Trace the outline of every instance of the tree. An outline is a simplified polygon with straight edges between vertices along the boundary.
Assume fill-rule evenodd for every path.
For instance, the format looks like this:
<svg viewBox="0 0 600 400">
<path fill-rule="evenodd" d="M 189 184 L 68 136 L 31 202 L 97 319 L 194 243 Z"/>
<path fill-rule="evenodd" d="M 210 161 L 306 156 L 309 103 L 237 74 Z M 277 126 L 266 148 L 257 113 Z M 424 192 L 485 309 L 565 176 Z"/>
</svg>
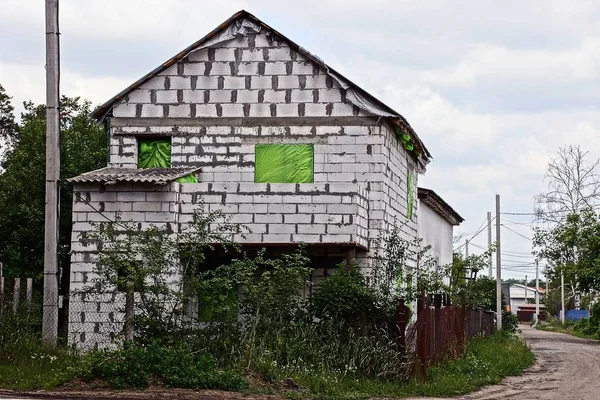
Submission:
<svg viewBox="0 0 600 400">
<path fill-rule="evenodd" d="M 534 235 L 534 245 L 537 249 L 537 257 L 547 259 L 549 268 L 547 274 L 552 282 L 559 282 L 562 272 L 573 296 L 577 290 L 587 291 L 600 289 L 600 223 L 598 214 L 591 209 L 587 209 L 577 213 L 569 214 L 566 219 L 550 229 L 536 229 Z"/>
<path fill-rule="evenodd" d="M 6 143 L 10 143 L 14 137 L 16 130 L 16 125 L 14 115 L 14 107 L 10 104 L 11 97 L 6 94 L 5 90 L 0 83 L 0 144 L 4 141 Z M 1 145 L 0 149 L 2 149 Z"/>
<path fill-rule="evenodd" d="M 600 159 L 591 159 L 589 152 L 582 150 L 579 145 L 560 148 L 557 157 L 549 162 L 545 178 L 548 183 L 549 191 L 536 196 L 536 214 L 540 220 L 555 223 L 562 221 L 569 214 L 576 213 L 583 209 L 592 208 L 597 205 L 600 198 L 600 176 L 597 168 L 600 163 Z"/>
<path fill-rule="evenodd" d="M 45 170 L 45 106 L 27 102 L 21 123 L 17 125 L 13 142 L 1 159 L 0 190 L 0 259 L 5 265 L 5 271 L 8 276 L 28 276 L 40 279 L 43 268 L 44 240 Z M 60 265 L 64 270 L 68 280 L 68 273 L 72 218 L 72 190 L 66 179 L 104 166 L 106 162 L 106 137 L 102 128 L 89 117 L 91 103 L 75 98 L 62 97 L 61 102 L 61 194 L 60 217 Z"/>
</svg>

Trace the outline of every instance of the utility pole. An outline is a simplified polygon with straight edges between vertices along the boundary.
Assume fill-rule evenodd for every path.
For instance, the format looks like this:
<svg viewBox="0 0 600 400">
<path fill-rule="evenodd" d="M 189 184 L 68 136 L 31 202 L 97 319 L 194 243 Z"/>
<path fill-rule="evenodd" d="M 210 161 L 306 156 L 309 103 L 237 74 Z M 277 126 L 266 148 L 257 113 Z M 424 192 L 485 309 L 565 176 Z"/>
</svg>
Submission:
<svg viewBox="0 0 600 400">
<path fill-rule="evenodd" d="M 539 283 L 539 267 L 537 257 L 535 261 L 536 271 L 536 308 L 535 321 L 535 325 L 537 326 L 539 318 L 540 307 L 540 303 L 539 288 L 540 290 Z"/>
<path fill-rule="evenodd" d="M 495 201 L 496 199 L 496 246 L 497 244 L 496 253 L 496 298 L 497 304 L 496 308 L 497 318 L 497 329 L 502 331 L 502 293 L 501 270 L 501 251 L 500 228 L 500 195 L 496 194 Z"/>
<path fill-rule="evenodd" d="M 488 250 L 491 248 L 492 244 L 492 235 L 491 216 L 491 212 L 487 211 L 487 216 L 488 246 Z M 492 255 L 490 252 L 489 259 L 489 269 L 488 273 L 490 279 L 493 275 L 492 266 Z"/>
<path fill-rule="evenodd" d="M 469 255 L 469 239 L 466 239 L 465 242 L 465 256 L 468 257 Z"/>
<path fill-rule="evenodd" d="M 58 12 L 58 0 L 45 0 L 46 32 L 46 174 L 45 197 L 45 220 L 44 283 L 42 335 L 43 343 L 49 346 L 56 346 L 57 342 L 58 320 L 58 227 L 59 211 L 59 194 L 58 185 L 60 177 L 59 86 L 59 35 Z"/>
<path fill-rule="evenodd" d="M 565 272 L 561 271 L 561 323 L 564 324 L 565 322 L 565 305 L 564 286 L 564 273 Z"/>
<path fill-rule="evenodd" d="M 528 298 L 528 277 L 529 276 L 525 275 L 525 304 L 527 304 Z"/>
</svg>

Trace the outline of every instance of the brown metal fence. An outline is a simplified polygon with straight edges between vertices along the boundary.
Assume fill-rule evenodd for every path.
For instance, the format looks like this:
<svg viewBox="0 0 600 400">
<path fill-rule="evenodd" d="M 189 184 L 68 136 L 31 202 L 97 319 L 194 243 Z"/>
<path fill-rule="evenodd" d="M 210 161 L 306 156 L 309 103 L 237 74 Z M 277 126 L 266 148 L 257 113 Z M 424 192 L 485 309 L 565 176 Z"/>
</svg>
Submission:
<svg viewBox="0 0 600 400">
<path fill-rule="evenodd" d="M 399 329 L 399 345 L 409 353 L 414 353 L 417 361 L 415 373 L 420 376 L 425 376 L 429 367 L 446 358 L 456 358 L 461 356 L 465 351 L 467 339 L 480 335 L 487 336 L 494 328 L 494 312 L 479 310 L 467 310 L 463 307 L 451 306 L 449 295 L 437 294 L 425 296 L 423 293 L 417 301 L 417 322 L 409 326 L 407 319 L 409 311 L 402 301 L 398 304 L 397 315 L 397 322 Z"/>
</svg>

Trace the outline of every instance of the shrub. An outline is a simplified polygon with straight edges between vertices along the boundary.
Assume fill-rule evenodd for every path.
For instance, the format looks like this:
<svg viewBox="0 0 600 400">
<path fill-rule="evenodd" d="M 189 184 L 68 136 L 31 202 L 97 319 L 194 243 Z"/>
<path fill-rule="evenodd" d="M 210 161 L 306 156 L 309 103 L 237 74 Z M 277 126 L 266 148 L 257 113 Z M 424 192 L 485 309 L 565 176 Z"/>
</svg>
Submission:
<svg viewBox="0 0 600 400">
<path fill-rule="evenodd" d="M 120 350 L 100 350 L 91 352 L 83 356 L 77 375 L 83 379 L 89 381 L 100 380 L 115 389 L 132 388 L 146 388 L 152 380 L 156 380 L 168 387 L 173 387 L 199 389 L 212 388 L 231 390 L 240 390 L 248 386 L 245 380 L 238 372 L 218 370 L 215 365 L 215 359 L 210 355 L 197 353 L 189 345 L 180 345 L 169 347 L 153 344 L 146 346 L 127 344 Z"/>
<path fill-rule="evenodd" d="M 373 319 L 378 312 L 376 304 L 377 298 L 375 291 L 367 285 L 362 274 L 354 264 L 348 267 L 344 264 L 339 264 L 332 275 L 320 283 L 318 289 L 312 299 L 312 308 L 316 317 L 355 324 L 368 321 Z"/>
</svg>

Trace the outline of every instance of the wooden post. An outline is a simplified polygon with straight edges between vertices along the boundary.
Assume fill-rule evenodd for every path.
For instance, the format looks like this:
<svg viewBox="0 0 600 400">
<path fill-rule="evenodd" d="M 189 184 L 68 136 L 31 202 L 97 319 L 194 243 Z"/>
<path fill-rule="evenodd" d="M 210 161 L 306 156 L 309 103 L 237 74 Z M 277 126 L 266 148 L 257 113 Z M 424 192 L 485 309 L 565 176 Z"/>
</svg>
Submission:
<svg viewBox="0 0 600 400">
<path fill-rule="evenodd" d="M 406 348 L 406 338 L 407 312 L 408 308 L 405 304 L 404 299 L 400 299 L 398 302 L 397 311 L 397 317 L 398 339 L 398 346 L 400 350 L 404 353 Z"/>
<path fill-rule="evenodd" d="M 496 302 L 497 300 L 496 309 L 496 323 L 498 331 L 502 330 L 502 291 L 501 268 L 501 242 L 500 238 L 501 234 L 500 223 L 500 195 L 496 194 L 496 199 L 496 265 Z"/>
<path fill-rule="evenodd" d="M 32 278 L 27 278 L 26 283 L 26 297 L 27 309 L 29 313 L 31 311 L 32 299 L 32 289 L 33 291 L 32 284 Z"/>
<path fill-rule="evenodd" d="M 20 293 L 21 285 L 20 278 L 15 278 L 14 284 L 13 299 L 13 313 L 17 313 L 19 307 L 20 299 Z"/>
<path fill-rule="evenodd" d="M 5 293 L 4 289 L 5 285 L 5 281 L 4 283 L 5 278 L 2 276 L 0 276 L 0 316 L 2 315 L 5 304 L 4 303 Z"/>
<path fill-rule="evenodd" d="M 133 341 L 134 327 L 133 325 L 134 321 L 134 286 L 133 282 L 127 282 L 127 287 L 125 307 L 125 324 L 124 328 L 125 338 L 126 341 Z"/>
</svg>

